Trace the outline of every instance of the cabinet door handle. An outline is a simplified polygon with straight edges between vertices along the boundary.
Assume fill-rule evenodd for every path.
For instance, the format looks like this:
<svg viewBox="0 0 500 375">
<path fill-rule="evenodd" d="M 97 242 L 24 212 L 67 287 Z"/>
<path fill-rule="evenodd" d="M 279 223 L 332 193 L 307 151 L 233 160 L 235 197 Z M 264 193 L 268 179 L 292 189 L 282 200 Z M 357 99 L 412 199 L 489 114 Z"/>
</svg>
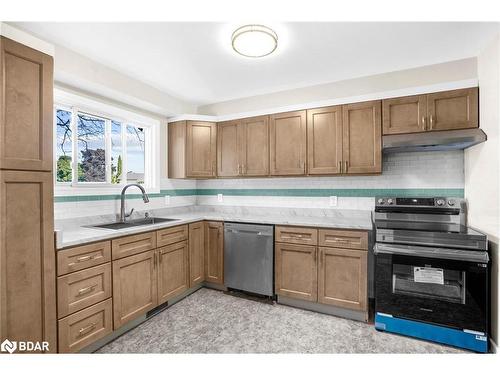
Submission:
<svg viewBox="0 0 500 375">
<path fill-rule="evenodd" d="M 433 115 L 430 115 L 430 130 L 433 130 Z"/>
<path fill-rule="evenodd" d="M 339 161 L 339 173 L 342 173 L 342 161 Z"/>
<path fill-rule="evenodd" d="M 241 173 L 241 166 L 239 163 L 237 167 L 238 169 L 238 175 L 242 174 Z"/>
<path fill-rule="evenodd" d="M 95 329 L 97 324 L 94 322 L 87 326 L 80 329 L 79 332 L 79 336 L 81 336 Z"/>
<path fill-rule="evenodd" d="M 154 255 L 153 258 L 153 268 L 156 268 L 157 260 L 157 254 L 156 252 L 152 255 Z"/>
<path fill-rule="evenodd" d="M 425 132 L 426 128 L 426 117 L 424 116 L 422 116 L 422 128 Z"/>
<path fill-rule="evenodd" d="M 88 293 L 94 290 L 97 286 L 97 284 L 93 284 L 95 285 L 88 286 L 84 288 L 79 289 L 77 294 L 80 296 Z"/>
<path fill-rule="evenodd" d="M 344 173 L 347 173 L 348 171 L 348 161 L 345 161 L 345 166 Z"/>
</svg>

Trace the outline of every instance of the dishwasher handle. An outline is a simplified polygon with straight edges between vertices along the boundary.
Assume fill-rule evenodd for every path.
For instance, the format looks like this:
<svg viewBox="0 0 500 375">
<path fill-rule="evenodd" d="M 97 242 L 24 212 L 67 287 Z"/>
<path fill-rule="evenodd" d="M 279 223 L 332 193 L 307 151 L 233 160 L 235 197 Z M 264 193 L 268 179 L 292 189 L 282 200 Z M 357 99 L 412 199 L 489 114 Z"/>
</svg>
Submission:
<svg viewBox="0 0 500 375">
<path fill-rule="evenodd" d="M 272 232 L 268 233 L 260 231 L 243 230 L 239 230 L 226 228 L 224 229 L 225 233 L 234 233 L 253 234 L 259 236 L 263 236 L 268 237 L 273 235 Z"/>
</svg>

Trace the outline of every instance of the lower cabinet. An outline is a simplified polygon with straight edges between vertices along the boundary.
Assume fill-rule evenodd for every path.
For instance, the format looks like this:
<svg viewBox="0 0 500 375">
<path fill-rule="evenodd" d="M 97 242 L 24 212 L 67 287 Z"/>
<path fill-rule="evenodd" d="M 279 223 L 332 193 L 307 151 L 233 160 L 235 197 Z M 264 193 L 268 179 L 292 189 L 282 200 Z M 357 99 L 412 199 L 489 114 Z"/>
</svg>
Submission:
<svg viewBox="0 0 500 375">
<path fill-rule="evenodd" d="M 363 311 L 367 309 L 367 251 L 337 248 L 319 247 L 318 286 L 318 302 L 355 310 L 359 310 Z"/>
<path fill-rule="evenodd" d="M 205 222 L 205 281 L 212 283 L 220 284 L 224 284 L 224 262 L 223 233 L 223 222 Z"/>
<path fill-rule="evenodd" d="M 146 252 L 113 261 L 113 312 L 114 330 L 143 314 L 157 306 L 158 302 L 157 285 L 157 253 L 154 249 Z"/>
<path fill-rule="evenodd" d="M 189 279 L 189 286 L 192 287 L 204 281 L 205 277 L 205 268 L 204 264 L 205 260 L 205 249 L 204 226 L 204 222 L 199 222 L 189 224 L 189 264 L 190 268 Z"/>
<path fill-rule="evenodd" d="M 189 249 L 187 240 L 160 248 L 158 250 L 158 304 L 161 304 L 181 294 L 189 288 Z"/>
<path fill-rule="evenodd" d="M 276 294 L 283 296 L 309 301 L 317 301 L 317 264 L 316 260 L 317 254 L 317 247 L 306 245 L 300 245 L 284 243 L 275 243 L 275 284 Z"/>
</svg>

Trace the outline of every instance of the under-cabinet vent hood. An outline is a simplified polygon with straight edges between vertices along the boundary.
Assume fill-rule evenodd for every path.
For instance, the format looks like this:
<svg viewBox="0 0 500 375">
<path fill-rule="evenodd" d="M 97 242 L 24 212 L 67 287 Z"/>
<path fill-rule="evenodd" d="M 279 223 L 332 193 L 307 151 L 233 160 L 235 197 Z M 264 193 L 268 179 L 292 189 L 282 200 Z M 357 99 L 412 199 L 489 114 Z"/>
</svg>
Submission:
<svg viewBox="0 0 500 375">
<path fill-rule="evenodd" d="M 409 134 L 387 135 L 383 136 L 383 153 L 396 152 L 425 151 L 438 151 L 464 149 L 482 142 L 486 141 L 487 137 L 485 133 L 479 128 L 469 129 L 445 131 L 428 132 Z"/>
</svg>

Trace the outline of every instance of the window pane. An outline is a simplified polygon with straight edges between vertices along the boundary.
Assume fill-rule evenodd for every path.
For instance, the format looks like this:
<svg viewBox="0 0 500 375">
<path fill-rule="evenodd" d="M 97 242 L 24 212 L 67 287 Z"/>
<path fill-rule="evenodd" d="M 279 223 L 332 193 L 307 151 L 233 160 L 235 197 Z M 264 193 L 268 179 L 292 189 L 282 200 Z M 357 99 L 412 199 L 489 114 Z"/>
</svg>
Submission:
<svg viewBox="0 0 500 375">
<path fill-rule="evenodd" d="M 136 127 L 131 125 L 127 125 L 127 174 L 127 182 L 144 183 L 145 159 L 145 133 L 143 128 Z"/>
<path fill-rule="evenodd" d="M 122 175 L 123 160 L 122 151 L 122 125 L 118 122 L 112 121 L 111 124 L 111 183 L 115 184 L 119 184 L 123 178 Z"/>
<path fill-rule="evenodd" d="M 78 114 L 78 122 L 77 126 L 78 134 L 78 148 L 79 152 L 78 159 L 78 181 L 83 182 L 106 182 L 106 170 L 105 165 L 106 161 L 105 152 L 105 120 L 85 114 Z"/>
<path fill-rule="evenodd" d="M 57 177 L 56 175 L 57 182 L 72 182 L 72 142 L 71 119 L 71 112 L 58 109 L 56 111 L 56 143 Z"/>
</svg>

